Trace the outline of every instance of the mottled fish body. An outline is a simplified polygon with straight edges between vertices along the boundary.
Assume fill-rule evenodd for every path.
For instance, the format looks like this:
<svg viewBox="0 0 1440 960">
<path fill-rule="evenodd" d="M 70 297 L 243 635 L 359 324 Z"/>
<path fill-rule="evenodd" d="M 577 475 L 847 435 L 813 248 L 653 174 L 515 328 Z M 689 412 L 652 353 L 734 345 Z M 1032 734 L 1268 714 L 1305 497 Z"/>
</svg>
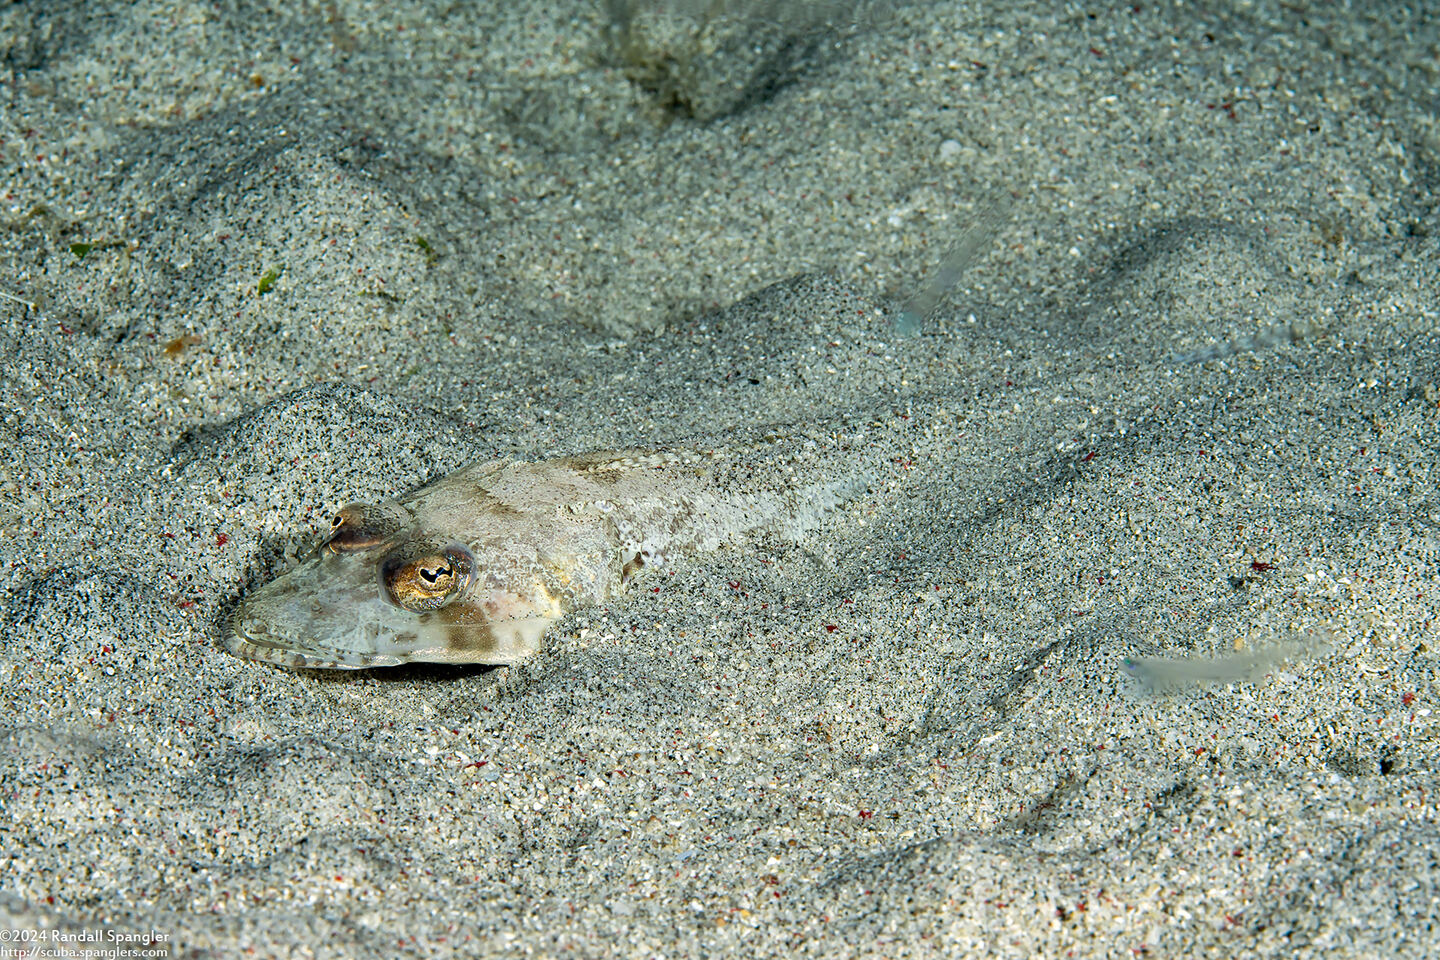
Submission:
<svg viewBox="0 0 1440 960">
<path fill-rule="evenodd" d="M 227 645 L 238 656 L 291 667 L 353 669 L 423 662 L 513 664 L 535 655 L 547 628 L 570 610 L 603 602 L 618 593 L 637 571 L 671 556 L 709 551 L 737 535 L 759 530 L 803 531 L 831 508 L 863 491 L 870 477 L 863 469 L 846 470 L 843 477 L 807 483 L 793 458 L 756 458 L 713 450 L 605 451 L 538 462 L 494 461 L 467 466 L 396 501 L 345 507 L 335 516 L 330 533 L 300 565 L 248 597 L 233 615 Z"/>
</svg>

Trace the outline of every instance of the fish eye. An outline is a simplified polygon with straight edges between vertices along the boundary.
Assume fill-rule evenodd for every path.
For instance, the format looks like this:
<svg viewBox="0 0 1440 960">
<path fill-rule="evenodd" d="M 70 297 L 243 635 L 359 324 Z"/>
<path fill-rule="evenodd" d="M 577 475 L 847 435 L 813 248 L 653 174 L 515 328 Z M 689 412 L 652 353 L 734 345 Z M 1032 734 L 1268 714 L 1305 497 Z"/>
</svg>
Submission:
<svg viewBox="0 0 1440 960">
<path fill-rule="evenodd" d="M 388 556 L 379 566 L 381 584 L 389 600 L 403 609 L 418 613 L 440 608 L 463 594 L 471 580 L 475 566 L 474 557 L 467 548 L 453 543 L 440 552 L 416 556 L 406 553 Z"/>
<path fill-rule="evenodd" d="M 330 532 L 320 547 L 331 553 L 343 553 L 367 549 L 380 545 L 397 532 L 401 525 L 393 510 L 386 509 L 383 505 L 373 506 L 357 503 L 353 503 L 340 508 L 332 519 Z"/>
</svg>

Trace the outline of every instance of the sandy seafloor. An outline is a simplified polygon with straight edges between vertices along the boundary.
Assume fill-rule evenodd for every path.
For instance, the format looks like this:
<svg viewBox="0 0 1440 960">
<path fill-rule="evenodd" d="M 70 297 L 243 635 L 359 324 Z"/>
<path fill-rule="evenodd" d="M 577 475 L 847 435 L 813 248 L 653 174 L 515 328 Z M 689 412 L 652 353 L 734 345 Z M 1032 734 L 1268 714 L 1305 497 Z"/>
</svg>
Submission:
<svg viewBox="0 0 1440 960">
<path fill-rule="evenodd" d="M 602 4 L 303 3 L 35 3 L 0 8 L 0 289 L 34 305 L 0 302 L 0 743 L 0 909 L 5 929 L 164 935 L 171 957 L 662 956 L 1422 957 L 1440 951 L 1436 666 L 1440 651 L 1440 37 L 1435 4 L 915 4 L 858 13 L 770 3 L 705 26 L 619 32 Z M 532 457 L 760 431 L 785 455 L 796 434 L 831 422 L 863 426 L 873 488 L 800 537 L 766 533 L 673 565 L 614 603 L 561 621 L 538 657 L 516 669 L 417 667 L 357 674 L 296 673 L 235 659 L 220 642 L 227 610 L 311 543 L 337 504 L 394 495 L 479 457 Z M 900 308 L 982 210 L 1009 195 L 1008 217 L 916 337 L 896 335 Z M 821 451 L 813 475 L 847 467 Z"/>
</svg>

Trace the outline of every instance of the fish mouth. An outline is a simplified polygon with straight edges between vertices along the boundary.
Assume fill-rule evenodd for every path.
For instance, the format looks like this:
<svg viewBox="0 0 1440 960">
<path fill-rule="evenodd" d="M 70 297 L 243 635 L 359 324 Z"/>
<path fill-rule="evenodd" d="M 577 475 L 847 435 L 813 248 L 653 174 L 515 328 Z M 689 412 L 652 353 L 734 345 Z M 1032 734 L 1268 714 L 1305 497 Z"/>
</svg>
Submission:
<svg viewBox="0 0 1440 960">
<path fill-rule="evenodd" d="M 356 670 L 417 662 L 461 664 L 515 664 L 537 654 L 544 632 L 561 614 L 558 602 L 546 595 L 544 603 L 506 593 L 446 605 L 432 611 L 414 612 L 388 600 L 372 553 L 360 554 L 328 554 L 309 558 L 292 570 L 251 593 L 236 606 L 223 633 L 226 648 L 236 656 L 293 669 Z"/>
<path fill-rule="evenodd" d="M 266 623 L 252 616 L 247 617 L 243 603 L 233 617 L 226 632 L 225 645 L 230 652 L 239 657 L 294 669 L 339 669 L 354 670 L 399 665 L 411 659 L 402 655 L 338 647 L 311 638 L 301 639 L 294 636 L 272 633 Z M 367 632 L 372 645 L 378 646 L 380 628 L 372 624 Z"/>
<path fill-rule="evenodd" d="M 292 668 L 353 669 L 397 665 L 408 661 L 418 642 L 412 618 L 384 601 L 379 595 L 373 560 L 355 556 L 317 555 L 254 592 L 235 608 L 225 632 L 225 645 L 230 652 L 241 657 Z"/>
</svg>

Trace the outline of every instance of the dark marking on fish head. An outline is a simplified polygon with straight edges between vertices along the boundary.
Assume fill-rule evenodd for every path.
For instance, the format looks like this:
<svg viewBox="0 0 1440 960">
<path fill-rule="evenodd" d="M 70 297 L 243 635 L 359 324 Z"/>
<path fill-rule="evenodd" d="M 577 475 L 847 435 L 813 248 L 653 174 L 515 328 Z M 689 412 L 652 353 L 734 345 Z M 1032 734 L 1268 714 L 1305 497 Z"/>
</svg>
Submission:
<svg viewBox="0 0 1440 960">
<path fill-rule="evenodd" d="M 646 559 L 644 552 L 638 550 L 627 556 L 622 555 L 621 580 L 622 586 L 628 585 L 631 580 L 645 567 Z"/>
</svg>

